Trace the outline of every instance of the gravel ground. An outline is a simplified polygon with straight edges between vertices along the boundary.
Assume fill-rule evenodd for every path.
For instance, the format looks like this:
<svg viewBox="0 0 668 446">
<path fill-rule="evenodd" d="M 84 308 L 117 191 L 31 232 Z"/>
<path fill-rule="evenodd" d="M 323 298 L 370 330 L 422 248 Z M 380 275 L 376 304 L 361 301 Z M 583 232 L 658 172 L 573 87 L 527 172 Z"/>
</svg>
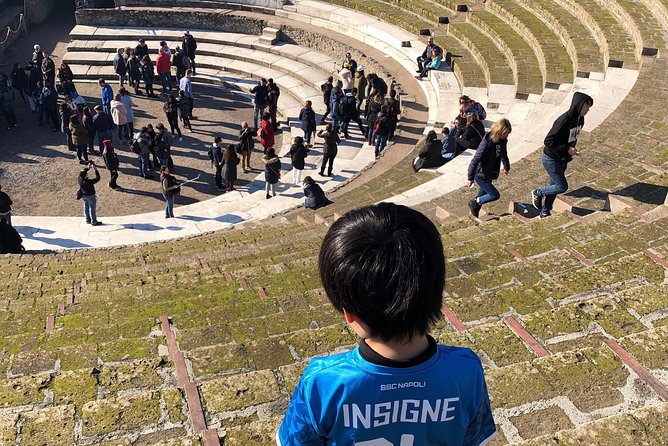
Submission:
<svg viewBox="0 0 668 446">
<path fill-rule="evenodd" d="M 77 176 L 82 166 L 76 161 L 76 152 L 68 152 L 64 134 L 52 132 L 49 125 L 38 126 L 37 116 L 32 114 L 28 106 L 17 96 L 15 110 L 20 126 L 8 132 L 4 118 L 0 115 L 0 184 L 14 202 L 13 209 L 14 215 L 77 216 L 82 214 L 81 205 L 74 197 L 78 188 Z M 201 174 L 200 179 L 183 188 L 182 194 L 176 198 L 176 206 L 209 199 L 219 194 L 215 187 L 213 171 L 207 154 L 208 146 L 215 136 L 221 136 L 224 142 L 236 142 L 240 122 L 244 120 L 252 122 L 252 108 L 250 95 L 221 87 L 194 84 L 195 114 L 199 119 L 192 121 L 193 133 L 183 130 L 183 142 L 177 140 L 172 150 L 177 179 L 181 180 Z M 164 205 L 157 173 L 154 179 L 148 180 L 138 177 L 137 157 L 125 146 L 114 140 L 121 163 L 118 184 L 124 188 L 123 192 L 111 190 L 107 185 L 109 175 L 100 156 L 90 157 L 100 166 L 101 180 L 96 187 L 98 199 L 98 216 L 125 215 L 162 210 Z M 20 38 L 5 61 L 10 65 L 0 68 L 9 73 L 13 62 L 28 60 L 33 42 L 39 42 L 45 50 L 51 50 L 56 66 L 60 64 L 59 56 L 64 53 L 72 24 L 59 22 L 56 16 L 45 24 L 32 30 L 28 37 Z M 147 124 L 167 123 L 162 107 L 163 98 L 132 97 L 135 103 L 135 129 Z M 77 83 L 77 89 L 86 99 L 91 107 L 99 103 L 99 86 L 95 83 Z M 243 185 L 258 174 L 259 169 L 245 175 L 239 168 L 238 185 Z M 251 160 L 252 167 L 260 167 L 261 147 L 257 142 Z M 276 136 L 276 146 L 280 148 L 281 136 L 279 132 Z M 119 84 L 112 84 L 115 93 Z"/>
</svg>

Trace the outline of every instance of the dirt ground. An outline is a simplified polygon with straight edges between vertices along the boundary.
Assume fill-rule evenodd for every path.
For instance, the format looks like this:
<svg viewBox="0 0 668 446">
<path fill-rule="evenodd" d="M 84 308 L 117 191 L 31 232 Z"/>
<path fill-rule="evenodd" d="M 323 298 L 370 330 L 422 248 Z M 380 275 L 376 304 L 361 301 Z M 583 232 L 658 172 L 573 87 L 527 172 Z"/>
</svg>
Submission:
<svg viewBox="0 0 668 446">
<path fill-rule="evenodd" d="M 29 107 L 17 96 L 14 106 L 19 128 L 8 132 L 4 118 L 0 116 L 0 183 L 3 191 L 8 193 L 14 202 L 13 209 L 15 215 L 74 216 L 82 214 L 80 202 L 74 198 L 78 189 L 77 176 L 82 166 L 78 163 L 75 153 L 67 150 L 65 134 L 52 132 L 48 123 L 38 127 L 37 115 L 31 114 Z M 240 122 L 244 120 L 252 122 L 252 107 L 249 95 L 222 87 L 194 84 L 195 114 L 199 119 L 192 121 L 193 133 L 182 128 L 183 141 L 179 142 L 177 137 L 172 153 L 176 169 L 176 176 L 179 181 L 201 174 L 200 179 L 183 188 L 182 194 L 176 198 L 177 206 L 209 199 L 219 194 L 215 187 L 213 171 L 207 154 L 208 146 L 216 135 L 222 137 L 224 142 L 236 142 Z M 118 183 L 124 190 L 115 192 L 107 186 L 109 175 L 100 156 L 90 156 L 100 167 L 101 181 L 97 184 L 98 216 L 125 215 L 162 210 L 164 205 L 157 173 L 152 180 L 139 177 L 137 158 L 126 145 L 120 145 L 114 133 L 114 143 L 121 163 Z M 9 73 L 14 62 L 25 63 L 31 56 L 33 43 L 40 43 L 43 49 L 51 51 L 57 66 L 69 40 L 68 33 L 74 24 L 69 15 L 57 12 L 49 18 L 45 24 L 30 30 L 29 35 L 19 38 L 4 62 L 9 64 L 0 68 Z M 135 129 L 147 124 L 168 123 L 162 109 L 163 98 L 134 97 Z M 100 90 L 98 84 L 78 82 L 77 89 L 86 99 L 90 107 L 99 104 Z M 242 186 L 259 173 L 257 169 L 245 175 L 239 168 L 238 185 Z M 256 150 L 251 159 L 252 167 L 260 167 L 261 145 L 260 150 Z M 276 145 L 280 147 L 280 132 L 276 139 Z M 115 93 L 118 89 L 118 84 L 111 83 Z"/>
</svg>

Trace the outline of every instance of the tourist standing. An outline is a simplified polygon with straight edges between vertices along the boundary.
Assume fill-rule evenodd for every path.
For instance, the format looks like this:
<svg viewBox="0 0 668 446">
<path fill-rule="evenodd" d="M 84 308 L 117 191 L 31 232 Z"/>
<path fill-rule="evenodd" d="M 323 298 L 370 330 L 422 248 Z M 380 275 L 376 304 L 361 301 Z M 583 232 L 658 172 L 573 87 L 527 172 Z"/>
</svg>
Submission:
<svg viewBox="0 0 668 446">
<path fill-rule="evenodd" d="M 124 87 L 119 90 L 121 97 L 121 101 L 125 107 L 126 111 L 126 115 L 128 130 L 128 138 L 129 140 L 134 133 L 134 113 L 133 106 L 134 108 L 134 103 L 130 94 Z"/>
<path fill-rule="evenodd" d="M 191 82 L 192 74 L 192 70 L 188 68 L 184 77 L 180 80 L 179 87 L 180 91 L 183 91 L 183 95 L 188 100 L 189 110 L 188 119 L 197 119 L 193 116 L 194 102 L 192 87 L 192 80 Z"/>
<path fill-rule="evenodd" d="M 88 145 L 87 150 L 89 155 L 95 155 L 94 145 L 94 141 L 96 136 L 96 130 L 92 115 L 89 108 L 85 107 L 83 110 L 82 122 L 86 128 L 88 135 Z"/>
<path fill-rule="evenodd" d="M 310 100 L 306 100 L 303 107 L 300 111 L 299 118 L 301 122 L 301 128 L 304 133 L 304 138 L 308 147 L 312 147 L 311 143 L 311 139 L 316 130 L 316 117 L 315 113 L 312 108 L 312 103 Z"/>
<path fill-rule="evenodd" d="M 386 105 L 382 105 L 380 111 L 377 116 L 374 125 L 375 152 L 375 156 L 379 157 L 383 151 L 387 143 L 389 135 L 390 129 L 390 122 Z"/>
<path fill-rule="evenodd" d="M 364 70 L 364 66 L 359 66 L 355 72 L 354 85 L 354 89 L 356 89 L 355 97 L 356 99 L 356 107 L 359 114 L 361 111 L 361 106 L 365 98 L 367 85 L 367 80 L 365 76 Z"/>
<path fill-rule="evenodd" d="M 165 218 L 174 218 L 173 207 L 174 209 L 174 197 L 180 193 L 180 187 L 177 183 L 175 177 L 170 174 L 170 170 L 168 166 L 161 166 L 161 175 L 160 177 L 163 197 L 166 203 L 165 208 Z"/>
<path fill-rule="evenodd" d="M 576 92 L 573 97 L 569 110 L 556 119 L 551 129 L 545 138 L 543 153 L 541 161 L 549 179 L 549 185 L 532 191 L 532 202 L 534 207 L 540 211 L 540 218 L 550 217 L 553 204 L 557 195 L 566 192 L 568 188 L 568 183 L 565 174 L 568 164 L 579 153 L 576 147 L 579 134 L 585 122 L 584 118 L 593 104 L 593 99 L 584 93 Z"/>
<path fill-rule="evenodd" d="M 178 122 L 178 107 L 179 105 L 174 96 L 170 94 L 164 104 L 163 107 L 164 112 L 165 112 L 172 135 L 174 135 L 175 129 L 178 134 L 179 140 L 182 141 L 182 134 Z"/>
<path fill-rule="evenodd" d="M 57 132 L 59 127 L 60 127 L 58 109 L 58 93 L 52 85 L 45 85 L 37 96 L 38 99 L 34 99 L 35 95 L 31 94 L 36 108 L 39 108 L 39 122 L 42 123 L 43 115 L 46 115 L 46 118 L 51 121 L 52 129 L 53 132 Z M 40 90 L 38 86 L 36 92 Z"/>
<path fill-rule="evenodd" d="M 266 194 L 266 200 L 276 195 L 275 186 L 281 177 L 281 164 L 280 160 L 276 154 L 274 148 L 271 147 L 267 149 L 265 154 L 262 159 L 265 165 Z"/>
<path fill-rule="evenodd" d="M 193 75 L 196 75 L 196 65 L 195 60 L 197 45 L 195 38 L 187 30 L 184 34 L 183 45 L 184 50 L 189 60 L 189 64 Z"/>
<path fill-rule="evenodd" d="M 226 191 L 230 192 L 234 190 L 234 182 L 237 178 L 237 167 L 240 161 L 236 153 L 235 146 L 232 144 L 228 144 L 223 153 L 223 160 L 224 164 L 222 174 L 223 178 L 226 182 Z"/>
<path fill-rule="evenodd" d="M 241 163 L 244 173 L 251 171 L 250 160 L 251 154 L 254 147 L 254 138 L 257 132 L 254 128 L 250 128 L 247 121 L 242 121 L 241 126 L 239 137 L 239 142 L 241 153 Z"/>
<path fill-rule="evenodd" d="M 45 84 L 49 83 L 50 84 L 55 85 L 56 68 L 54 62 L 45 50 L 43 53 L 43 58 L 41 67 L 43 78 Z"/>
<path fill-rule="evenodd" d="M 324 139 L 322 152 L 323 156 L 322 163 L 319 174 L 325 176 L 324 172 L 326 167 L 328 172 L 326 176 L 332 176 L 333 163 L 338 151 L 338 144 L 340 140 L 338 132 L 334 130 L 332 124 L 328 123 L 325 127 L 325 129 L 318 132 L 318 136 Z"/>
<path fill-rule="evenodd" d="M 110 104 L 110 108 L 113 121 L 117 128 L 119 141 L 123 144 L 125 144 L 129 141 L 131 137 L 127 123 L 127 111 L 121 99 L 121 95 L 117 93 Z"/>
<path fill-rule="evenodd" d="M 297 136 L 299 137 L 295 137 L 294 142 L 291 147 L 289 153 L 290 158 L 291 156 L 291 162 L 293 169 L 294 181 L 294 185 L 301 185 L 301 177 L 303 170 L 305 167 L 305 159 L 307 155 L 309 150 L 304 144 L 304 138 Z"/>
<path fill-rule="evenodd" d="M 163 96 L 171 93 L 172 88 L 171 83 L 171 57 L 165 52 L 161 50 L 156 60 L 156 70 L 160 78 L 162 88 L 161 93 Z"/>
<path fill-rule="evenodd" d="M 266 105 L 268 89 L 267 86 L 267 79 L 262 78 L 259 84 L 253 87 L 250 91 L 250 93 L 255 95 L 254 100 L 254 110 L 253 114 L 254 124 L 253 128 L 258 128 L 258 120 L 262 117 L 264 113 L 264 109 Z"/>
<path fill-rule="evenodd" d="M 101 88 L 101 104 L 103 109 L 106 113 L 110 113 L 111 103 L 114 97 L 113 91 L 110 85 L 107 84 L 104 79 L 100 78 L 98 81 L 98 83 Z"/>
<path fill-rule="evenodd" d="M 260 142 L 264 148 L 264 152 L 266 155 L 268 148 L 274 147 L 275 140 L 273 127 L 270 122 L 270 114 L 267 112 L 265 112 L 262 117 L 261 125 L 260 130 Z"/>
<path fill-rule="evenodd" d="M 186 69 L 190 68 L 190 63 L 188 58 L 185 53 L 184 49 L 178 46 L 177 45 L 176 51 L 172 59 L 172 65 L 176 67 L 176 76 L 177 84 L 180 80 L 185 74 Z"/>
<path fill-rule="evenodd" d="M 112 138 L 113 120 L 110 114 L 104 112 L 101 106 L 97 104 L 94 109 L 96 113 L 93 117 L 93 124 L 95 128 L 96 133 L 99 146 L 100 153 L 104 150 L 103 141 L 107 139 L 111 140 Z"/>
<path fill-rule="evenodd" d="M 144 58 L 145 57 L 149 55 L 149 51 L 148 47 L 145 42 L 145 39 L 139 39 L 138 44 L 135 48 L 135 52 L 137 57 L 139 60 L 143 60 Z"/>
<path fill-rule="evenodd" d="M 82 169 L 79 174 L 78 181 L 80 189 L 80 194 L 83 201 L 83 210 L 86 223 L 97 226 L 103 224 L 97 220 L 96 211 L 96 197 L 95 184 L 100 181 L 100 175 L 96 165 L 91 161 L 86 168 Z M 95 176 L 94 178 L 89 178 L 89 172 L 91 168 L 94 170 Z"/>
<path fill-rule="evenodd" d="M 136 154 L 138 158 L 138 164 L 140 175 L 140 177 L 147 179 L 153 178 L 153 176 L 149 174 L 149 155 L 151 146 L 151 142 L 147 127 L 142 127 L 140 131 L 134 135 L 134 139 L 131 146 L 132 152 Z"/>
<path fill-rule="evenodd" d="M 123 87 L 125 79 L 127 73 L 126 60 L 124 59 L 124 55 L 125 51 L 124 48 L 118 48 L 116 56 L 114 58 L 113 63 L 114 71 L 118 77 L 120 87 Z"/>
<path fill-rule="evenodd" d="M 142 79 L 144 80 L 147 97 L 153 98 L 156 97 L 154 92 L 153 87 L 155 72 L 153 64 L 148 55 L 141 59 L 141 67 Z"/>
<path fill-rule="evenodd" d="M 323 99 L 325 107 L 325 112 L 320 120 L 320 124 L 324 124 L 327 117 L 330 114 L 331 96 L 333 88 L 333 77 L 329 76 L 326 81 L 326 82 L 321 85 L 321 92 L 323 96 Z"/>
<path fill-rule="evenodd" d="M 72 115 L 69 119 L 69 129 L 71 136 L 72 143 L 76 150 L 78 159 L 80 164 L 87 164 L 88 160 L 87 147 L 88 147 L 89 137 L 86 127 L 79 119 L 77 115 Z"/>
<path fill-rule="evenodd" d="M 165 127 L 163 123 L 158 123 L 156 127 L 157 132 L 156 137 L 156 144 L 157 142 L 157 136 L 160 136 L 161 141 L 164 145 L 164 149 L 166 152 L 167 157 L 166 158 L 171 172 L 174 172 L 174 167 L 173 160 L 171 156 L 171 148 L 175 142 L 174 137 Z"/>
<path fill-rule="evenodd" d="M 270 119 L 273 129 L 278 130 L 277 117 L 278 98 L 279 94 L 277 89 L 276 91 L 277 85 L 272 82 L 268 84 L 267 95 L 267 108 L 270 115 Z M 270 81 L 274 81 L 271 78 Z"/>
<path fill-rule="evenodd" d="M 24 247 L 22 245 L 22 239 L 19 233 L 7 221 L 5 217 L 0 216 L 0 254 L 20 254 L 25 251 Z"/>
<path fill-rule="evenodd" d="M 108 185 L 111 189 L 116 190 L 117 188 L 121 189 L 117 184 L 118 173 L 119 165 L 119 160 L 112 145 L 112 141 L 107 139 L 103 141 L 104 146 L 104 150 L 102 153 L 103 160 L 106 166 L 110 173 L 110 180 Z"/>
<path fill-rule="evenodd" d="M 345 93 L 345 96 L 340 101 L 339 106 L 342 122 L 341 130 L 347 140 L 350 137 L 348 131 L 349 124 L 352 119 L 358 126 L 362 135 L 366 137 L 366 131 L 360 118 L 358 109 L 357 108 L 357 98 L 356 100 L 357 91 L 354 87 L 351 91 Z"/>
<path fill-rule="evenodd" d="M 473 217 L 478 218 L 483 204 L 498 200 L 501 194 L 491 182 L 499 178 L 501 164 L 503 164 L 505 175 L 510 172 L 510 164 L 507 152 L 507 139 L 512 130 L 511 123 L 507 119 L 503 118 L 492 124 L 490 132 L 486 133 L 471 161 L 468 169 L 466 186 L 470 187 L 474 180 L 479 188 L 476 198 L 469 201 L 468 206 Z"/>
<path fill-rule="evenodd" d="M 11 130 L 17 127 L 17 121 L 13 106 L 14 94 L 10 86 L 7 78 L 3 76 L 0 76 L 0 108 L 7 122 L 7 129 Z"/>
<path fill-rule="evenodd" d="M 131 52 L 126 64 L 129 81 L 136 95 L 141 95 L 142 93 L 140 89 L 140 82 L 142 78 L 142 67 L 141 62 L 138 58 L 135 52 Z"/>
<path fill-rule="evenodd" d="M 191 102 L 185 95 L 184 91 L 180 90 L 179 95 L 177 107 L 178 109 L 178 113 L 185 128 L 191 133 L 193 132 L 192 127 L 190 120 L 191 114 Z M 181 135 L 179 130 L 179 139 L 181 142 L 182 138 Z"/>
<path fill-rule="evenodd" d="M 222 184 L 222 171 L 224 164 L 222 142 L 222 137 L 215 137 L 214 141 L 212 145 L 210 154 L 212 165 L 215 169 L 214 179 L 216 187 L 219 191 L 223 189 Z"/>
</svg>

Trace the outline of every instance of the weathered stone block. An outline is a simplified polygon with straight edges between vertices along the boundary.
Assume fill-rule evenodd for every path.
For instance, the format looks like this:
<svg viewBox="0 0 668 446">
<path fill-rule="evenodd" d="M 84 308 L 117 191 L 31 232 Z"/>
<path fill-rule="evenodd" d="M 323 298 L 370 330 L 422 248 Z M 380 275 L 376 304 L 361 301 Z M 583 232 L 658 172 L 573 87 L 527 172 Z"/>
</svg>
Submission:
<svg viewBox="0 0 668 446">
<path fill-rule="evenodd" d="M 274 375 L 271 371 L 263 370 L 264 371 L 253 372 L 227 377 L 219 378 L 204 382 L 200 386 L 200 393 L 207 412 L 224 412 L 236 410 L 275 400 L 281 395 Z"/>
<path fill-rule="evenodd" d="M 113 398 L 89 402 L 84 405 L 82 413 L 83 427 L 83 435 L 89 437 L 117 431 L 130 431 L 145 426 L 154 425 L 160 418 L 159 392 L 146 392 L 137 395 Z"/>
<path fill-rule="evenodd" d="M 32 412 L 28 412 L 25 416 L 24 423 L 21 432 L 21 445 L 30 446 L 58 446 L 66 444 L 74 444 L 74 435 L 75 421 L 74 416 L 75 410 L 74 406 L 69 405 L 67 406 L 58 406 Z"/>
</svg>

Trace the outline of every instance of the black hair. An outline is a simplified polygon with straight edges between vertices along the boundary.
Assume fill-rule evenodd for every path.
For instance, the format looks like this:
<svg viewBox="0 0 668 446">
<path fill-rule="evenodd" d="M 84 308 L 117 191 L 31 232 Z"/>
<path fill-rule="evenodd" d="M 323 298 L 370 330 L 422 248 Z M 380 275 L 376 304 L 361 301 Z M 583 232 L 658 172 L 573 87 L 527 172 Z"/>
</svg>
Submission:
<svg viewBox="0 0 668 446">
<path fill-rule="evenodd" d="M 348 212 L 331 226 L 322 243 L 319 255 L 319 274 L 325 290 L 333 306 L 340 312 L 346 311 L 356 316 L 368 326 L 371 336 L 386 341 L 406 341 L 417 335 L 425 335 L 432 324 L 441 317 L 442 295 L 445 283 L 445 259 L 440 235 L 433 223 L 425 216 L 414 209 L 390 203 L 380 203 Z"/>
</svg>

